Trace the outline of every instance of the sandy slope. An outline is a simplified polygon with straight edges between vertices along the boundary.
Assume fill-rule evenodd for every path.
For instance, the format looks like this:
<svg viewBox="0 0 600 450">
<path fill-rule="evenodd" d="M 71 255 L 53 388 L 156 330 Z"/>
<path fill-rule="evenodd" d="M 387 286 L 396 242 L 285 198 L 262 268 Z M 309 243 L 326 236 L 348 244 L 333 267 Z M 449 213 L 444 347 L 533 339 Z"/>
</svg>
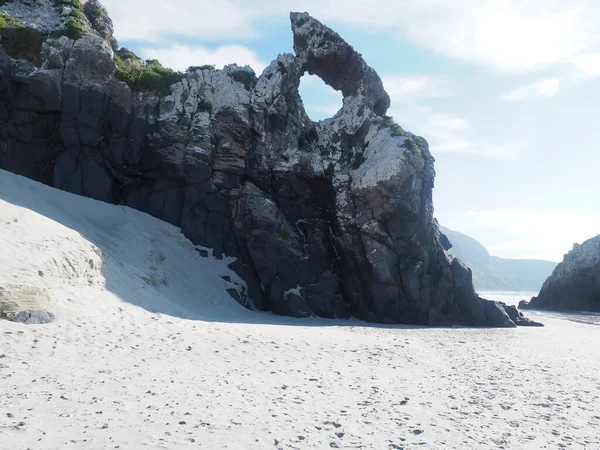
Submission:
<svg viewBox="0 0 600 450">
<path fill-rule="evenodd" d="M 235 278 L 223 262 L 201 257 L 175 228 L 137 212 L 58 192 L 0 171 L 0 284 L 30 283 L 44 289 L 59 320 L 49 325 L 31 327 L 0 321 L 0 449 L 112 449 L 165 448 L 250 449 L 361 448 L 366 449 L 467 448 L 600 448 L 600 327 L 544 317 L 544 329 L 436 329 L 373 327 L 356 322 L 297 321 L 246 311 L 229 298 L 224 289 L 232 286 L 220 276 Z"/>
</svg>

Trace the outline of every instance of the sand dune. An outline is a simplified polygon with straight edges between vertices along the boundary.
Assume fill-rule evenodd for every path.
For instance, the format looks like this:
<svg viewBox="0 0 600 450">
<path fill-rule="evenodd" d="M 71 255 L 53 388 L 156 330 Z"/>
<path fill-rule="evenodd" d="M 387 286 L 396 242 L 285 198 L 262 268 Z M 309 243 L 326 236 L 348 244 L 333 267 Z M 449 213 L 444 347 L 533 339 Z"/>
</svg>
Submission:
<svg viewBox="0 0 600 450">
<path fill-rule="evenodd" d="M 545 328 L 491 329 L 431 329 L 412 327 L 378 327 L 354 321 L 296 320 L 245 310 L 225 292 L 240 282 L 223 261 L 203 257 L 175 228 L 139 212 L 66 194 L 0 170 L 0 285 L 36 287 L 48 294 L 46 306 L 58 316 L 54 323 L 35 327 L 0 321 L 0 449 L 164 449 L 187 448 L 226 449 L 303 449 L 350 448 L 373 449 L 481 449 L 600 448 L 600 327 L 544 316 Z"/>
</svg>

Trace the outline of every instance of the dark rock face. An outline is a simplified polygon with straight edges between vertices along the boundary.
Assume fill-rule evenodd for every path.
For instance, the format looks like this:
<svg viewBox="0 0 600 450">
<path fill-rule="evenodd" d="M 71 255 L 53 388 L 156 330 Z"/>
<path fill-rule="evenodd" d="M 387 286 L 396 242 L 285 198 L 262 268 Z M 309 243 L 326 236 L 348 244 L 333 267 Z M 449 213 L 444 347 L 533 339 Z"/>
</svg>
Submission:
<svg viewBox="0 0 600 450">
<path fill-rule="evenodd" d="M 213 248 L 215 254 L 237 257 L 232 266 L 247 283 L 247 293 L 236 298 L 248 307 L 296 317 L 357 318 L 374 322 L 430 325 L 515 326 L 501 304 L 481 300 L 474 292 L 471 271 L 446 251 L 450 246 L 433 216 L 434 159 L 425 140 L 392 125 L 384 115 L 391 102 L 378 75 L 340 36 L 305 13 L 291 13 L 296 55 L 282 54 L 257 79 L 249 67 L 227 66 L 222 70 L 196 69 L 171 86 L 171 95 L 164 96 L 151 92 L 133 92 L 115 77 L 112 48 L 102 33 L 108 26 L 95 25 L 98 31 L 74 42 L 66 37 L 44 41 L 40 64 L 8 58 L 0 49 L 0 167 L 75 193 L 140 209 L 179 227 L 193 243 Z M 344 94 L 344 106 L 333 118 L 314 124 L 307 116 L 297 89 L 304 72 L 314 73 Z"/>
<path fill-rule="evenodd" d="M 530 303 L 522 302 L 521 308 L 542 310 L 600 312 L 600 235 L 587 241 L 580 245 L 576 244 L 573 249 L 569 252 L 544 284 L 538 296 L 531 299 Z"/>
<path fill-rule="evenodd" d="M 506 312 L 511 320 L 518 326 L 522 326 L 543 327 L 544 325 L 538 322 L 536 322 L 527 318 L 514 306 L 510 306 L 502 302 L 499 302 Z M 522 307 L 522 303 L 519 304 L 519 309 L 523 309 Z"/>
<path fill-rule="evenodd" d="M 518 305 L 518 309 L 528 309 L 529 305 L 529 302 L 525 300 L 521 300 Z"/>
</svg>

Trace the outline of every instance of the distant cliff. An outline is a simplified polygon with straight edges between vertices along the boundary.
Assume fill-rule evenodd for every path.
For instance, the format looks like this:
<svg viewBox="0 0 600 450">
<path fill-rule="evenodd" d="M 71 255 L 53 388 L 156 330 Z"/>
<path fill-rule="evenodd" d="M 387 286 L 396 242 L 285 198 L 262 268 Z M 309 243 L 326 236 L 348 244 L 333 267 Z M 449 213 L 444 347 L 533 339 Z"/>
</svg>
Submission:
<svg viewBox="0 0 600 450">
<path fill-rule="evenodd" d="M 539 295 L 533 298 L 529 304 L 522 302 L 522 308 L 561 311 L 577 311 L 600 312 L 600 234 L 580 245 L 576 244 L 545 282 Z"/>
<path fill-rule="evenodd" d="M 449 250 L 452 255 L 462 260 L 473 272 L 473 283 L 476 289 L 480 291 L 539 291 L 547 277 L 552 273 L 558 263 L 541 260 L 527 260 L 507 259 L 491 256 L 484 246 L 474 239 L 461 233 L 442 227 L 442 231 L 449 239 L 453 247 Z"/>
</svg>

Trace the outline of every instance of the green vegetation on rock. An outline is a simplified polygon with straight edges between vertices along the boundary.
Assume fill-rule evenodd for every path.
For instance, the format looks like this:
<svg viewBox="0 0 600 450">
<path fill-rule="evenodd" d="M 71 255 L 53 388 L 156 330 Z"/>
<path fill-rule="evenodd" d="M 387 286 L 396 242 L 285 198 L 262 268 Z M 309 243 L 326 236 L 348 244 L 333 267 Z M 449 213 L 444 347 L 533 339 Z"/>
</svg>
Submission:
<svg viewBox="0 0 600 450">
<path fill-rule="evenodd" d="M 77 9 L 81 9 L 82 5 L 80 1 L 78 0 L 54 0 L 55 7 L 56 6 L 60 6 L 71 7 Z"/>
<path fill-rule="evenodd" d="M 66 22 L 64 30 L 62 30 L 62 34 L 70 38 L 70 39 L 77 40 L 87 34 L 87 29 L 83 26 L 81 21 L 73 18 Z"/>
<path fill-rule="evenodd" d="M 76 41 L 88 33 L 88 27 L 86 26 L 87 18 L 83 10 L 83 6 L 79 0 L 55 0 L 54 3 L 57 7 L 61 7 L 65 8 L 61 12 L 61 16 L 67 19 L 63 24 L 63 28 L 56 31 L 51 34 L 52 37 L 66 36 Z"/>
<path fill-rule="evenodd" d="M 391 129 L 392 133 L 392 136 L 406 136 L 407 132 L 398 124 L 395 121 L 391 116 L 384 115 L 384 116 L 378 118 L 375 122 L 380 124 L 384 127 Z"/>
<path fill-rule="evenodd" d="M 20 21 L 10 16 L 4 12 L 0 10 L 0 28 L 15 27 L 24 27 L 24 24 Z"/>
<path fill-rule="evenodd" d="M 8 55 L 14 58 L 22 58 L 38 62 L 44 37 L 42 33 L 34 29 L 28 27 L 20 21 L 10 16 L 4 12 L 0 11 L 0 36 L 2 39 L 2 44 Z"/>
<path fill-rule="evenodd" d="M 85 15 L 81 9 L 73 8 L 64 16 L 67 16 L 75 19 L 82 22 L 86 20 L 86 16 Z"/>
<path fill-rule="evenodd" d="M 422 157 L 422 152 L 419 146 L 411 139 L 407 139 L 403 144 L 403 148 L 404 147 L 414 154 L 420 157 Z"/>
<path fill-rule="evenodd" d="M 170 86 L 183 78 L 182 74 L 171 69 L 163 67 L 157 60 L 147 60 L 143 65 L 132 52 L 126 52 L 120 56 L 115 56 L 114 60 L 117 68 L 116 75 L 118 79 L 128 84 L 132 91 L 153 91 L 162 95 L 168 95 L 170 92 Z"/>
<path fill-rule="evenodd" d="M 230 75 L 234 81 L 239 82 L 243 84 L 246 90 L 250 90 L 256 85 L 257 81 L 257 77 L 252 73 L 245 70 L 238 70 L 230 73 Z"/>
<path fill-rule="evenodd" d="M 94 10 L 93 14 L 94 18 L 98 20 L 103 18 L 104 16 L 104 12 L 101 8 Z"/>
<path fill-rule="evenodd" d="M 199 70 L 208 70 L 212 71 L 216 70 L 215 66 L 213 65 L 203 65 L 199 66 L 189 66 L 186 70 L 186 72 L 191 73 L 195 72 Z"/>
<path fill-rule="evenodd" d="M 211 103 L 207 101 L 202 99 L 198 104 L 197 109 L 197 111 L 202 112 L 207 112 L 212 115 L 213 107 Z"/>
</svg>

